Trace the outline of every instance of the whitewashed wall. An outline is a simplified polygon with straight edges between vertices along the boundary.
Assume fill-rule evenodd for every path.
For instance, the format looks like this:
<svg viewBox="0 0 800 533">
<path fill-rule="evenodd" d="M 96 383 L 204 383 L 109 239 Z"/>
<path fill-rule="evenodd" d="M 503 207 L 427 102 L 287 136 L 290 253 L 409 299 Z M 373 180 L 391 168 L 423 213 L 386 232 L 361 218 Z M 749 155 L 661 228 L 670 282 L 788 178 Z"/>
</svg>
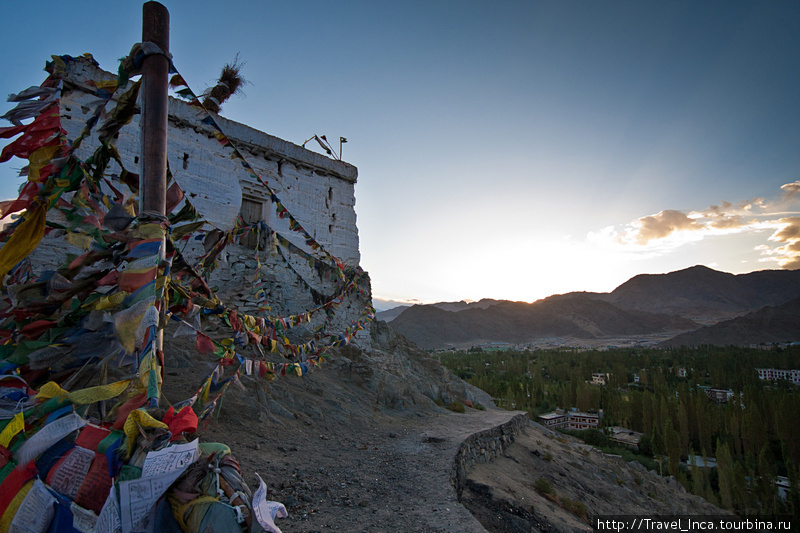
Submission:
<svg viewBox="0 0 800 533">
<path fill-rule="evenodd" d="M 271 187 L 288 210 L 322 246 L 349 266 L 357 266 L 360 260 L 354 189 L 358 170 L 352 165 L 334 160 L 241 124 L 215 115 L 215 119 L 251 165 Z M 242 197 L 263 201 L 264 221 L 305 250 L 301 234 L 287 230 L 285 221 L 279 220 L 263 186 L 250 177 L 239 161 L 230 158 L 230 152 L 221 146 L 215 137 L 213 128 L 200 122 L 205 115 L 197 108 L 184 101 L 170 98 L 168 156 L 171 172 L 194 206 L 210 223 L 222 229 L 231 228 L 239 212 Z M 298 256 L 291 259 L 295 273 L 273 247 L 269 247 L 261 253 L 261 279 L 265 282 L 272 314 L 295 314 L 315 307 L 310 291 L 302 279 L 321 293 L 330 294 L 335 286 L 328 276 L 322 276 Z M 62 123 L 69 139 L 77 138 L 99 101 L 88 89 L 92 80 L 111 80 L 116 76 L 98 69 L 85 59 L 69 63 L 62 100 Z M 226 303 L 238 305 L 244 312 L 255 313 L 255 304 L 252 300 L 252 280 L 257 276 L 254 250 L 238 245 L 229 245 L 210 281 Z M 115 143 L 125 168 L 132 172 L 140 172 L 139 113 L 131 123 L 123 127 Z M 44 240 L 33 256 L 33 264 L 41 268 L 53 268 L 61 263 L 65 249 L 62 236 L 57 232 Z M 352 299 L 342 305 L 336 321 L 342 324 L 357 319 L 366 301 Z M 77 155 L 85 160 L 100 144 L 94 135 L 82 144 Z M 188 257 L 197 257 L 202 251 L 201 243 L 192 241 L 184 251 Z M 118 173 L 122 170 L 113 161 L 108 172 Z M 77 247 L 68 246 L 70 253 L 81 252 Z M 109 112 L 115 104 L 111 101 L 106 108 Z"/>
</svg>

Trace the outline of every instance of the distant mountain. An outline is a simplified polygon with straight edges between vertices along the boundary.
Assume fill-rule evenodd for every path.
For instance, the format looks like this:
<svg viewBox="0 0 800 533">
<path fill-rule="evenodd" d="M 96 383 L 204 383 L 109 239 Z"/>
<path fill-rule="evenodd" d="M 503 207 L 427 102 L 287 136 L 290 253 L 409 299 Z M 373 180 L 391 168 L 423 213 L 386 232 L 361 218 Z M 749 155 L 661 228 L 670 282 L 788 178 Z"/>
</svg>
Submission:
<svg viewBox="0 0 800 533">
<path fill-rule="evenodd" d="M 679 317 L 642 312 L 628 312 L 613 304 L 579 294 L 548 298 L 531 304 L 520 302 L 499 301 L 488 307 L 473 307 L 457 312 L 444 310 L 433 305 L 415 305 L 403 311 L 391 324 L 392 328 L 425 349 L 443 348 L 449 345 L 460 346 L 494 342 L 525 343 L 548 337 L 568 337 L 590 339 L 618 336 L 628 336 L 692 330 L 699 326 L 695 322 Z"/>
<path fill-rule="evenodd" d="M 800 297 L 800 270 L 767 270 L 735 275 L 714 270 L 704 266 L 696 266 L 667 274 L 645 274 L 635 276 L 606 295 L 600 293 L 597 297 L 628 310 L 636 310 L 677 315 L 708 323 L 731 318 L 768 306 L 780 305 L 792 299 Z"/>
<path fill-rule="evenodd" d="M 487 299 L 483 299 L 477 302 L 469 302 L 464 300 L 457 302 L 442 302 L 428 305 L 447 311 L 457 312 L 472 308 L 487 308 L 499 302 L 498 300 Z M 411 305 L 401 305 L 388 310 L 377 312 L 376 317 L 380 320 L 391 322 Z"/>
<path fill-rule="evenodd" d="M 567 337 L 575 339 L 599 339 L 623 336 L 642 336 L 671 333 L 675 334 L 696 330 L 700 327 L 754 312 L 766 306 L 777 307 L 800 297 L 800 271 L 768 270 L 736 275 L 717 271 L 702 265 L 670 273 L 638 275 L 608 293 L 577 292 L 551 296 L 532 304 L 492 300 L 469 303 L 457 302 L 413 306 L 403 310 L 392 321 L 393 328 L 423 348 L 460 347 L 493 342 L 522 343 L 549 337 Z M 783 342 L 780 331 L 773 334 L 762 328 L 760 340 L 746 340 L 745 344 L 761 342 Z M 730 329 L 728 340 L 721 332 L 713 344 L 741 344 Z M 787 310 L 786 327 L 800 329 Z M 774 323 L 783 323 L 777 315 L 771 315 Z"/>
<path fill-rule="evenodd" d="M 768 306 L 744 316 L 722 322 L 693 331 L 680 334 L 658 345 L 661 347 L 693 346 L 708 345 L 745 345 L 765 343 L 777 343 L 800 342 L 800 297 L 777 307 Z"/>
<path fill-rule="evenodd" d="M 411 306 L 409 305 L 400 305 L 390 309 L 376 312 L 376 317 L 378 320 L 382 320 L 386 322 L 390 322 Z"/>
<path fill-rule="evenodd" d="M 456 312 L 468 309 L 473 309 L 477 308 L 481 309 L 485 309 L 494 305 L 500 302 L 499 300 L 487 299 L 482 299 L 479 301 L 468 301 L 464 300 L 457 302 L 443 302 L 432 304 L 433 306 L 443 310 Z"/>
<path fill-rule="evenodd" d="M 379 312 L 383 312 L 395 308 L 399 306 L 407 307 L 412 304 L 407 305 L 403 302 L 392 300 L 383 299 L 375 297 L 373 297 L 372 300 L 373 307 Z"/>
</svg>

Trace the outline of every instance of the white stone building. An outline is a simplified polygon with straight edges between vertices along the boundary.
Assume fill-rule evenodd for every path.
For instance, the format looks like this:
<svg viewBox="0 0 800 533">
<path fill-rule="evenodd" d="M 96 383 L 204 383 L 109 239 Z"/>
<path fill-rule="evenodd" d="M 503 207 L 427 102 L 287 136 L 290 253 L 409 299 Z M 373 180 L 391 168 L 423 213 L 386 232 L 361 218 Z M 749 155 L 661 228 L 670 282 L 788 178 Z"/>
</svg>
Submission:
<svg viewBox="0 0 800 533">
<path fill-rule="evenodd" d="M 214 119 L 251 166 L 269 185 L 282 204 L 302 226 L 322 247 L 348 267 L 357 267 L 360 260 L 354 189 L 358 170 L 348 163 L 330 158 L 239 123 L 214 115 Z M 262 221 L 301 249 L 308 249 L 301 234 L 289 230 L 285 220 L 279 219 L 269 193 L 217 140 L 213 126 L 203 122 L 205 111 L 181 99 L 169 98 L 168 168 L 190 202 L 208 223 L 222 231 L 231 230 L 240 214 L 245 223 Z M 262 249 L 257 259 L 253 237 L 229 244 L 219 259 L 219 266 L 208 281 L 225 304 L 234 304 L 244 313 L 257 314 L 257 304 L 253 300 L 253 279 L 262 279 L 271 314 L 279 316 L 301 313 L 318 306 L 321 300 L 333 296 L 335 279 L 300 254 L 286 253 L 262 234 Z M 77 58 L 68 62 L 61 99 L 62 125 L 71 141 L 77 137 L 98 105 L 94 82 L 114 80 L 116 75 L 102 71 L 91 59 Z M 64 252 L 79 254 L 83 249 L 64 242 L 63 230 L 49 233 L 30 257 L 35 269 L 55 268 L 63 262 Z M 137 111 L 131 123 L 122 128 L 114 141 L 125 170 L 139 173 L 140 115 Z M 352 295 L 338 308 L 336 322 L 345 325 L 358 319 L 370 299 Z M 80 145 L 77 155 L 81 160 L 89 157 L 99 145 L 96 131 Z M 181 244 L 184 255 L 190 259 L 203 255 L 202 241 L 191 240 Z M 112 160 L 108 172 L 120 174 L 123 169 Z M 114 99 L 106 107 L 107 111 L 115 106 Z M 58 212 L 47 216 L 58 218 Z"/>
<path fill-rule="evenodd" d="M 789 370 L 777 369 L 756 369 L 759 375 L 759 379 L 769 381 L 786 380 L 791 382 L 796 385 L 800 385 L 800 370 L 796 369 Z"/>
</svg>

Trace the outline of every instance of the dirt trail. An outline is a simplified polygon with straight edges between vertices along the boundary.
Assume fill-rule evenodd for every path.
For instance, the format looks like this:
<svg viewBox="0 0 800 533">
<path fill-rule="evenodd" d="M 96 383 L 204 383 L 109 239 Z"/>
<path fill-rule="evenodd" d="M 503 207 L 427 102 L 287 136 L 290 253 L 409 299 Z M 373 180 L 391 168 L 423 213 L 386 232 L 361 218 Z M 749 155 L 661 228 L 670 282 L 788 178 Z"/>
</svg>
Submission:
<svg viewBox="0 0 800 533">
<path fill-rule="evenodd" d="M 457 501 L 450 477 L 454 458 L 460 444 L 469 435 L 507 422 L 517 413 L 492 409 L 481 411 L 468 409 L 466 414 L 458 414 L 445 411 L 430 416 L 401 419 L 386 417 L 370 426 L 356 424 L 321 433 L 313 426 L 287 428 L 286 432 L 258 433 L 236 432 L 235 440 L 230 440 L 231 432 L 221 427 L 210 428 L 206 436 L 211 440 L 227 440 L 245 473 L 259 472 L 270 488 L 268 498 L 284 502 L 291 516 L 276 523 L 284 533 L 324 531 L 372 532 L 383 531 L 424 532 L 486 532 L 483 526 Z"/>
</svg>

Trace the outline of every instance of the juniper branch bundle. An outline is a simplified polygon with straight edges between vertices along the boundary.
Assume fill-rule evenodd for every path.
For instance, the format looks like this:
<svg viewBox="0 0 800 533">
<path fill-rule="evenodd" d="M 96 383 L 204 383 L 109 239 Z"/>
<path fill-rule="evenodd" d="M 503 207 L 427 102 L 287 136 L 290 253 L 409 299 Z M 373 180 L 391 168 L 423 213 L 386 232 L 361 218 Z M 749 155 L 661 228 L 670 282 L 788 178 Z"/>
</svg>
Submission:
<svg viewBox="0 0 800 533">
<path fill-rule="evenodd" d="M 219 113 L 222 104 L 231 96 L 239 92 L 246 81 L 240 73 L 244 63 L 240 63 L 238 53 L 233 62 L 226 64 L 223 68 L 219 79 L 216 85 L 210 89 L 205 91 L 203 95 L 203 105 L 207 110 Z"/>
</svg>

